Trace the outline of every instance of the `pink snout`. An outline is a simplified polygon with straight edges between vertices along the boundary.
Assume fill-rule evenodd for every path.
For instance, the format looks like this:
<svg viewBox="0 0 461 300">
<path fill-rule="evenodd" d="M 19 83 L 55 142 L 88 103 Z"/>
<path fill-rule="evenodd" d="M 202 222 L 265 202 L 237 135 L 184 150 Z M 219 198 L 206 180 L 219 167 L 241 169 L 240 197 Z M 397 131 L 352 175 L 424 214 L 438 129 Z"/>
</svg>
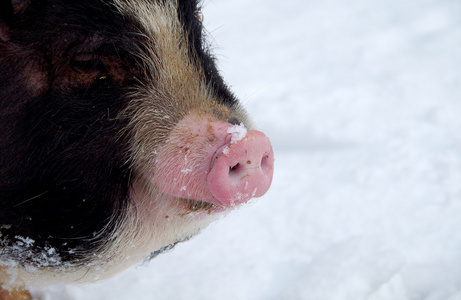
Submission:
<svg viewBox="0 0 461 300">
<path fill-rule="evenodd" d="M 247 132 L 246 136 L 242 139 L 226 147 L 220 154 L 215 157 L 214 162 L 207 177 L 207 185 L 210 192 L 216 200 L 226 207 L 244 202 L 254 197 L 259 197 L 265 194 L 271 185 L 273 172 L 274 154 L 269 139 L 260 131 L 253 130 Z"/>
<path fill-rule="evenodd" d="M 187 116 L 175 126 L 164 145 L 157 152 L 157 156 L 151 178 L 155 186 L 165 194 L 181 198 L 210 203 L 222 207 L 231 207 L 247 201 L 254 197 L 259 197 L 266 193 L 271 184 L 274 164 L 274 154 L 269 140 L 262 132 L 254 130 L 249 131 L 242 125 L 234 125 L 213 119 L 208 119 L 198 115 L 192 114 Z"/>
</svg>

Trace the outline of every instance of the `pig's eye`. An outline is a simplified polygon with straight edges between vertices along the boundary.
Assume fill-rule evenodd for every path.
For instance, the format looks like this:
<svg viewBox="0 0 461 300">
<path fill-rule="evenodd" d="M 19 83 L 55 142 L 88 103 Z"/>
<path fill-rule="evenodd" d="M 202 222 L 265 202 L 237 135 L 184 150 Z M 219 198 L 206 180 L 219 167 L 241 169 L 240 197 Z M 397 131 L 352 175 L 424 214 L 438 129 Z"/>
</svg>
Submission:
<svg viewBox="0 0 461 300">
<path fill-rule="evenodd" d="M 101 59 L 95 58 L 96 59 L 90 58 L 92 59 L 82 58 L 76 58 L 71 61 L 70 66 L 73 71 L 80 74 L 85 73 L 90 73 L 96 76 L 102 75 L 107 73 L 107 70 L 104 64 Z"/>
</svg>

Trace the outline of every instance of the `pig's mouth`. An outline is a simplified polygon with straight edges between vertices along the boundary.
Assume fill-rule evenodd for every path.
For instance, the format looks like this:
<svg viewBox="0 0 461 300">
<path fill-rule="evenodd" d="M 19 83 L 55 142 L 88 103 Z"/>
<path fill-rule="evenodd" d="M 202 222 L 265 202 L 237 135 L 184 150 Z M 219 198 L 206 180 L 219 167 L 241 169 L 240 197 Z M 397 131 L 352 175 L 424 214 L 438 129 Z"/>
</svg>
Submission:
<svg viewBox="0 0 461 300">
<path fill-rule="evenodd" d="M 178 200 L 176 205 L 182 210 L 185 211 L 184 215 L 192 213 L 200 213 L 209 214 L 220 213 L 225 211 L 229 209 L 229 207 L 213 203 L 193 199 L 183 198 L 175 198 Z"/>
<path fill-rule="evenodd" d="M 182 198 L 183 201 L 185 201 L 186 209 L 191 212 L 195 212 L 204 211 L 210 213 L 213 211 L 219 210 L 221 208 L 222 210 L 222 207 L 218 207 L 217 205 L 211 203 L 189 199 Z"/>
</svg>

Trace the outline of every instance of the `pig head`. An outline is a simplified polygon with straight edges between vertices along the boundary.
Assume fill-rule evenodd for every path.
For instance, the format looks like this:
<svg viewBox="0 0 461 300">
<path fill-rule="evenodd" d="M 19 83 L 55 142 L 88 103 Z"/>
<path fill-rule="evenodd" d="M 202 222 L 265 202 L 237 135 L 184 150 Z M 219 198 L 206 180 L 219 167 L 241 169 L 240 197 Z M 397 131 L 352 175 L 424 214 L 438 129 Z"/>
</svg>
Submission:
<svg viewBox="0 0 461 300">
<path fill-rule="evenodd" d="M 274 157 L 269 140 L 262 132 L 255 130 L 249 118 L 221 77 L 205 40 L 200 9 L 196 1 L 112 0 L 73 1 L 69 0 L 0 0 L 0 285 L 7 288 L 65 282 L 86 282 L 104 278 L 195 234 L 218 217 L 254 197 L 262 196 L 271 185 Z"/>
</svg>

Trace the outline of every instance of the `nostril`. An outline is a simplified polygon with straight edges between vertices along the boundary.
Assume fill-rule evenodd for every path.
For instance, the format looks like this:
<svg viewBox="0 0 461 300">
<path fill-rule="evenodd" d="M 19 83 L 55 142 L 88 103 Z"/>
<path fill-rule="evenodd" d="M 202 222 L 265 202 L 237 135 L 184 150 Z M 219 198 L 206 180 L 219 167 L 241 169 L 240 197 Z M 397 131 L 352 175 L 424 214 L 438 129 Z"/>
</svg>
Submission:
<svg viewBox="0 0 461 300">
<path fill-rule="evenodd" d="M 242 171 L 242 167 L 240 163 L 237 163 L 237 164 L 229 168 L 229 176 L 233 179 L 237 179 Z"/>
<path fill-rule="evenodd" d="M 271 168 L 272 164 L 270 160 L 270 155 L 268 154 L 264 154 L 262 158 L 260 163 L 261 169 L 265 170 L 269 168 Z"/>
<path fill-rule="evenodd" d="M 235 173 L 239 167 L 240 165 L 238 162 L 236 165 L 229 168 L 229 172 L 231 173 Z"/>
</svg>

